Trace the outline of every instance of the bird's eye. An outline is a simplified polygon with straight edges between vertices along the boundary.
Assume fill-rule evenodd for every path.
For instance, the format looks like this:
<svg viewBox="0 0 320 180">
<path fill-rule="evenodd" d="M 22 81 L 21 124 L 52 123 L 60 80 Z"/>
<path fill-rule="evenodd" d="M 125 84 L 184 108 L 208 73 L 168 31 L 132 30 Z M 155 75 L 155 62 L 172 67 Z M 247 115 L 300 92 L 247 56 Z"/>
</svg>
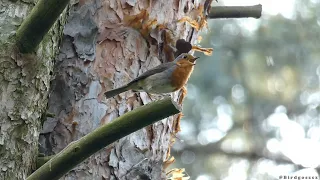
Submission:
<svg viewBox="0 0 320 180">
<path fill-rule="evenodd" d="M 186 59 L 187 59 L 188 56 L 186 55 L 185 54 L 183 58 Z"/>
</svg>

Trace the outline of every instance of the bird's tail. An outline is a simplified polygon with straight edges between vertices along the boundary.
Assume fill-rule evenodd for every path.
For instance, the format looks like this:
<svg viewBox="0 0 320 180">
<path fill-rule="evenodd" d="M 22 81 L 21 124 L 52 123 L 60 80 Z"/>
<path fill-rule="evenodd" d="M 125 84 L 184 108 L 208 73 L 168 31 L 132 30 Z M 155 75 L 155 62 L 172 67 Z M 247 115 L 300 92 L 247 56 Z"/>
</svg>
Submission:
<svg viewBox="0 0 320 180">
<path fill-rule="evenodd" d="M 129 90 L 129 85 L 125 85 L 125 86 L 120 87 L 112 90 L 110 91 L 105 92 L 105 95 L 107 99 L 117 95 L 126 91 Z"/>
</svg>

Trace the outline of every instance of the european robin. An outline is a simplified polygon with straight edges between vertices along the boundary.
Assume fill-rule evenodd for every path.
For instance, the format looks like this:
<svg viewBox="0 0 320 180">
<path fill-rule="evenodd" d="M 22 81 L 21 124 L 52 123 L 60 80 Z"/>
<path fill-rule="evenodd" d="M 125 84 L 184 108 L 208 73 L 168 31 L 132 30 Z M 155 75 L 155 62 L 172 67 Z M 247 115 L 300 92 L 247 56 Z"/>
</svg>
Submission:
<svg viewBox="0 0 320 180">
<path fill-rule="evenodd" d="M 199 57 L 195 57 L 187 53 L 183 53 L 177 57 L 174 61 L 170 62 L 164 63 L 149 70 L 144 73 L 127 84 L 121 87 L 112 90 L 105 93 L 106 98 L 109 98 L 129 90 L 138 91 L 144 91 L 148 93 L 155 94 L 159 94 L 173 92 L 178 90 L 182 88 L 187 82 L 194 68 L 195 61 Z"/>
</svg>

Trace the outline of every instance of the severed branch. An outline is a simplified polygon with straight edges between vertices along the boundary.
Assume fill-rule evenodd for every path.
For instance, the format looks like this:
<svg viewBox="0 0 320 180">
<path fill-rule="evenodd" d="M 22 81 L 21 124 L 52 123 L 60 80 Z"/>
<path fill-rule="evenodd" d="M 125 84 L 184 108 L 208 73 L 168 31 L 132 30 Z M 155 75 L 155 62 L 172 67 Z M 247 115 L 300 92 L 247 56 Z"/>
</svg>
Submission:
<svg viewBox="0 0 320 180">
<path fill-rule="evenodd" d="M 69 2 L 71 0 L 39 0 L 32 10 L 30 14 L 26 18 L 18 29 L 16 33 L 16 43 L 21 53 L 30 53 L 35 50 L 44 37 L 58 18 Z"/>
<path fill-rule="evenodd" d="M 208 15 L 209 20 L 210 19 L 227 18 L 249 18 L 247 17 L 259 18 L 261 17 L 262 7 L 261 3 L 257 5 L 251 6 L 219 6 L 211 7 L 210 12 Z"/>
<path fill-rule="evenodd" d="M 50 180 L 58 179 L 91 155 L 110 144 L 142 128 L 162 119 L 181 112 L 181 107 L 169 97 L 164 99 L 148 104 L 135 109 L 119 117 L 108 124 L 102 126 L 76 141 L 71 143 L 62 151 L 48 160 L 51 157 L 39 159 L 38 165 L 47 160 L 47 162 L 29 176 L 27 180 L 51 179 Z"/>
</svg>

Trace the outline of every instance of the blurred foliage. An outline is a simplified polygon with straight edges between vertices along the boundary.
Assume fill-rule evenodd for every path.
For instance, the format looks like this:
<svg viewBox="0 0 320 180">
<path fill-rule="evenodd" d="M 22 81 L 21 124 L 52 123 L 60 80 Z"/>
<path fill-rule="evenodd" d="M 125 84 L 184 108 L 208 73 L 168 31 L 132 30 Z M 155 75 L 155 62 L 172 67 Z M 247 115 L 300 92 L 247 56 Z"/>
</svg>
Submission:
<svg viewBox="0 0 320 180">
<path fill-rule="evenodd" d="M 177 160 L 174 166 L 186 169 L 192 179 L 199 180 L 224 179 L 278 179 L 280 175 L 301 174 L 311 176 L 318 176 L 320 161 L 320 94 L 320 2 L 316 0 L 296 1 L 296 8 L 292 19 L 287 19 L 280 15 L 274 16 L 264 16 L 259 20 L 250 19 L 238 20 L 210 20 L 208 32 L 203 34 L 202 47 L 214 47 L 214 52 L 212 56 L 197 55 L 201 57 L 198 61 L 194 72 L 188 85 L 188 96 L 184 103 L 184 117 L 182 121 L 182 130 L 179 134 L 179 138 L 172 149 L 172 153 Z M 243 27 L 244 22 L 251 24 L 251 29 Z"/>
</svg>

